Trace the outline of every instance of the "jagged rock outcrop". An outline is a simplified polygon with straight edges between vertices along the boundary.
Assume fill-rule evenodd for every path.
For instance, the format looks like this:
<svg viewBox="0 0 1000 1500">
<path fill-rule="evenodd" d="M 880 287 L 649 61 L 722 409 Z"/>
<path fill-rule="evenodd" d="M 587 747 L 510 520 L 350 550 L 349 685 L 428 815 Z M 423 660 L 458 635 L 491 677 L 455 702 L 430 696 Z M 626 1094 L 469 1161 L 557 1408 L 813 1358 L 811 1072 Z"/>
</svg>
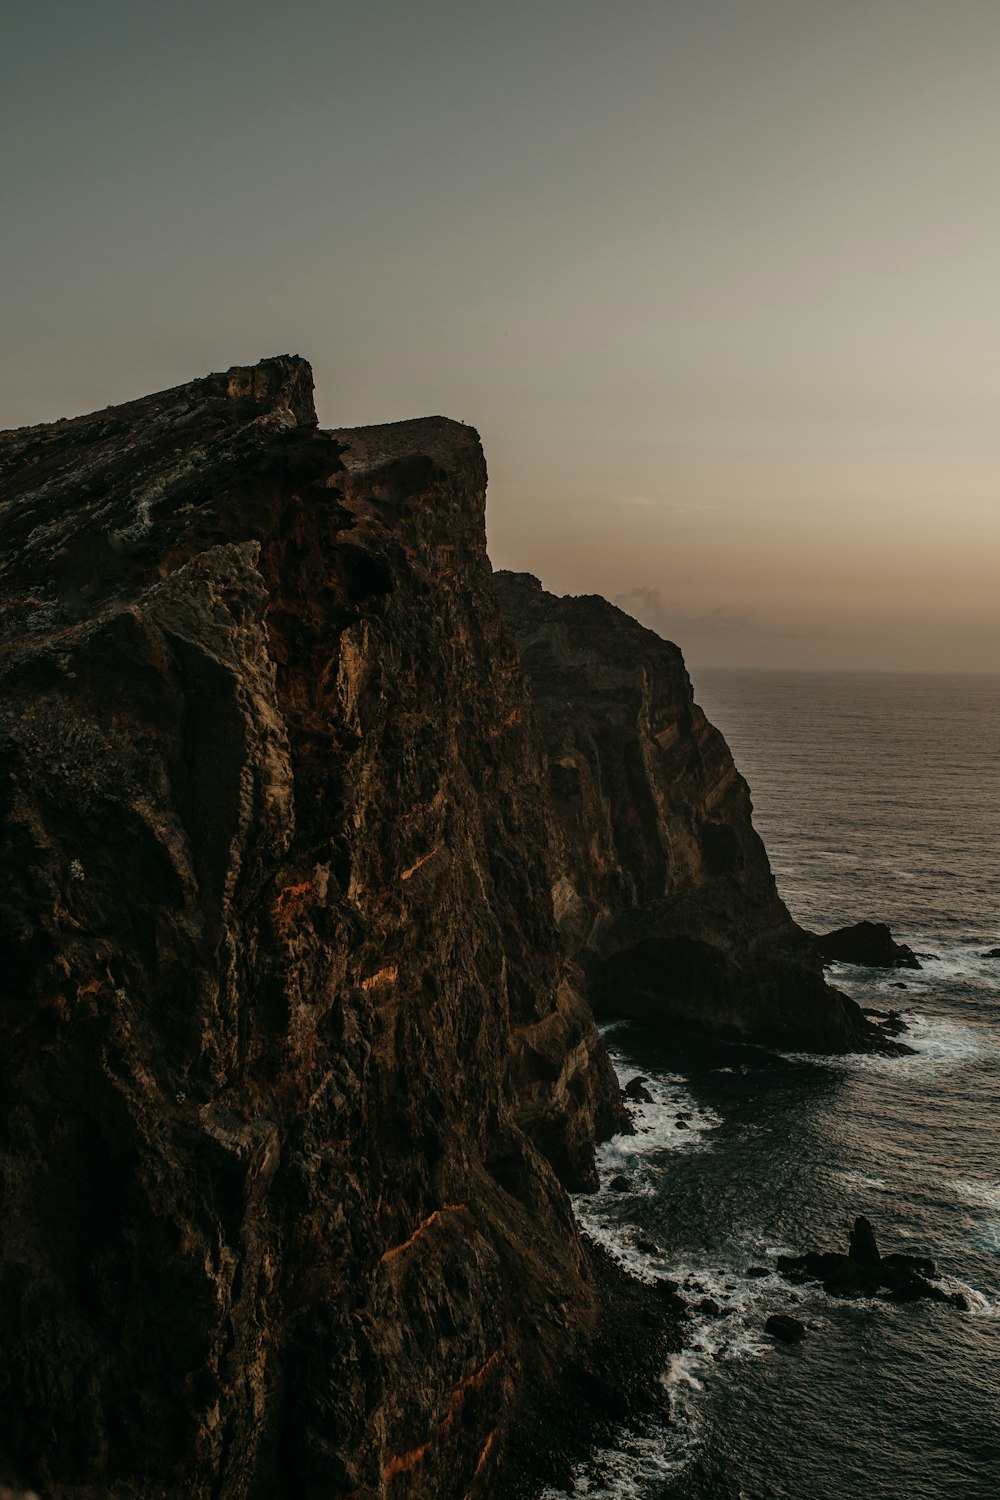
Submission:
<svg viewBox="0 0 1000 1500">
<path fill-rule="evenodd" d="M 749 792 L 722 737 L 696 705 L 680 651 L 598 596 L 556 598 L 528 574 L 498 572 L 494 578 L 502 610 L 519 646 L 547 759 L 553 862 L 551 869 L 556 918 L 569 950 L 584 968 L 594 1009 L 666 1023 L 691 1023 L 719 1034 L 834 1051 L 885 1044 L 854 1003 L 826 984 L 810 936 L 796 925 L 779 897 L 763 845 L 752 826 Z"/>
<path fill-rule="evenodd" d="M 616 1121 L 618 1087 L 551 926 L 537 760 L 519 668 L 492 599 L 483 523 L 485 467 L 475 431 L 441 418 L 340 433 L 317 431 L 307 364 L 282 357 L 92 415 L 0 436 L 0 802 L 4 879 L 0 895 L 0 1223 L 0 1480 L 58 1495 L 204 1500 L 478 1496 L 488 1491 L 531 1361 L 536 1389 L 594 1324 L 595 1293 L 562 1187 L 591 1178 L 594 1137 Z"/>
<path fill-rule="evenodd" d="M 778 1255 L 775 1268 L 792 1283 L 821 1282 L 828 1295 L 846 1299 L 879 1297 L 896 1302 L 910 1302 L 927 1299 L 949 1304 L 968 1311 L 968 1299 L 962 1291 L 950 1292 L 938 1282 L 936 1264 L 928 1257 L 897 1252 L 881 1255 L 872 1225 L 865 1216 L 857 1216 L 850 1231 L 848 1253 L 810 1251 L 801 1256 Z"/>
<path fill-rule="evenodd" d="M 823 961 L 844 962 L 856 965 L 881 968 L 905 968 L 919 970 L 922 966 L 912 949 L 895 941 L 887 924 L 864 921 L 816 936 L 815 943 Z"/>
</svg>

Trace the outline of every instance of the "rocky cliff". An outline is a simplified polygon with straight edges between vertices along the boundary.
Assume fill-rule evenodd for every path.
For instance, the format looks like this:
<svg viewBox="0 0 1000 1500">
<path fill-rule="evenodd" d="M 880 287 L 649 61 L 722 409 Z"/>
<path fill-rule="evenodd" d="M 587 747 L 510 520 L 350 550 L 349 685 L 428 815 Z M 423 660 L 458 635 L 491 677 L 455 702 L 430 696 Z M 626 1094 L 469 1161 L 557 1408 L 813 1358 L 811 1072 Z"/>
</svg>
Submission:
<svg viewBox="0 0 1000 1500">
<path fill-rule="evenodd" d="M 809 936 L 793 922 L 776 889 L 764 847 L 752 826 L 750 794 L 722 737 L 696 704 L 680 650 L 599 597 L 553 597 L 530 574 L 496 573 L 496 590 L 528 678 L 546 761 L 552 850 L 550 871 L 556 918 L 567 949 L 583 965 L 595 1010 L 669 1024 L 690 1023 L 722 1035 L 835 1051 L 883 1043 L 856 1005 L 824 982 L 821 961 Z"/>
<path fill-rule="evenodd" d="M 350 431 L 318 430 L 308 364 L 280 357 L 81 418 L 0 435 L 0 1404 L 0 1485 L 30 1486 L 54 1500 L 472 1500 L 529 1494 L 556 1427 L 571 1445 L 635 1406 L 660 1368 L 670 1291 L 627 1286 L 579 1240 L 564 1188 L 595 1186 L 594 1141 L 628 1122 L 589 1006 L 785 1042 L 838 1048 L 870 1039 L 859 1012 L 824 984 L 814 948 L 781 905 L 730 753 L 694 704 L 679 652 L 600 599 L 555 600 L 525 575 L 498 575 L 497 586 L 521 659 L 501 618 L 484 543 L 485 460 L 474 430 L 439 418 Z"/>
<path fill-rule="evenodd" d="M 519 669 L 493 601 L 483 528 L 485 465 L 475 431 L 440 418 L 339 433 L 316 430 L 308 365 L 289 357 L 211 377 L 125 406 L 0 437 L 0 801 L 4 879 L 0 893 L 0 1317 L 0 1479 L 60 1496 L 199 1497 L 475 1497 L 489 1491 L 530 1366 L 537 1387 L 594 1325 L 596 1297 L 562 1186 L 592 1180 L 594 1139 L 618 1119 L 618 1087 L 552 929 L 537 751 Z"/>
</svg>

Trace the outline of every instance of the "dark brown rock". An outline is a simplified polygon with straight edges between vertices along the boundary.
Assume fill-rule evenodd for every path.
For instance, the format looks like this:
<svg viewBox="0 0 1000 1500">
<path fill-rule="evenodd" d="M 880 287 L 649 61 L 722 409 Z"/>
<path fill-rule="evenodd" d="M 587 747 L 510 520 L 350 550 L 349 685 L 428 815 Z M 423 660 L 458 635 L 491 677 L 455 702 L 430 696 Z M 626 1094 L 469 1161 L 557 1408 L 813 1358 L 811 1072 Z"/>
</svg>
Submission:
<svg viewBox="0 0 1000 1500">
<path fill-rule="evenodd" d="M 752 826 L 750 794 L 723 739 L 696 705 L 680 651 L 598 596 L 558 598 L 544 591 L 532 575 L 498 572 L 497 595 L 520 652 L 545 749 L 554 858 L 551 871 L 556 919 L 570 951 L 584 968 L 595 1010 L 668 1024 L 691 1024 L 721 1035 L 831 1051 L 893 1046 L 866 1022 L 855 1004 L 825 983 L 812 939 L 794 923 L 778 895 L 763 845 Z"/>
<path fill-rule="evenodd" d="M 806 1333 L 806 1325 L 793 1316 L 785 1314 L 772 1314 L 766 1321 L 764 1331 L 782 1343 L 793 1344 L 803 1341 Z"/>
<path fill-rule="evenodd" d="M 483 526 L 484 459 L 474 430 L 441 418 L 338 433 L 316 430 L 308 365 L 287 357 L 217 375 L 109 411 L 0 436 L 0 803 L 4 880 L 0 893 L 0 1073 L 5 1230 L 0 1248 L 0 1476 L 63 1497 L 187 1498 L 480 1495 L 490 1485 L 527 1386 L 540 1391 L 581 1348 L 598 1316 L 594 1282 L 558 1181 L 594 1186 L 593 1140 L 622 1120 L 618 1085 L 551 925 L 538 757 L 518 663 L 494 606 Z"/>
<path fill-rule="evenodd" d="M 884 1256 L 880 1254 L 871 1224 L 866 1218 L 858 1216 L 850 1233 L 850 1253 L 810 1251 L 801 1256 L 778 1256 L 776 1263 L 777 1270 L 791 1282 L 820 1281 L 828 1295 L 849 1299 L 880 1297 L 891 1301 L 908 1302 L 925 1298 L 950 1304 L 967 1311 L 967 1300 L 962 1293 L 950 1293 L 932 1280 L 937 1274 L 934 1262 L 928 1258 L 895 1252 Z"/>
<path fill-rule="evenodd" d="M 619 1174 L 612 1178 L 608 1184 L 608 1189 L 617 1192 L 630 1192 L 634 1190 L 634 1181 L 625 1175 Z"/>
<path fill-rule="evenodd" d="M 887 924 L 864 921 L 816 937 L 817 948 L 823 959 L 832 962 L 844 962 L 865 967 L 921 969 L 921 965 L 913 951 L 908 946 L 895 942 Z"/>
<path fill-rule="evenodd" d="M 863 1216 L 857 1216 L 849 1235 L 849 1254 L 851 1259 L 866 1267 L 876 1268 L 880 1265 L 881 1259 L 873 1229 L 869 1220 Z"/>
</svg>

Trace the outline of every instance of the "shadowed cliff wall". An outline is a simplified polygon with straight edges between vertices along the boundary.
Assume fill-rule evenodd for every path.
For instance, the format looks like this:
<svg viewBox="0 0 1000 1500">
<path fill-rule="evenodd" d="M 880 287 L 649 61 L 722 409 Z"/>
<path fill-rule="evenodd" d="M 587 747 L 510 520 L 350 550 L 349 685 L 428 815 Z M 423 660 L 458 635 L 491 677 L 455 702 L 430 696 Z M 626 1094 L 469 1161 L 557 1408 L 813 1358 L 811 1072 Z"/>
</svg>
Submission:
<svg viewBox="0 0 1000 1500">
<path fill-rule="evenodd" d="M 483 527 L 485 467 L 476 433 L 442 418 L 334 434 L 316 431 L 309 366 L 289 357 L 227 372 L 112 410 L 0 437 L 0 803 L 4 880 L 0 898 L 0 1180 L 4 1189 L 0 1251 L 0 1477 L 79 1497 L 475 1496 L 488 1491 L 529 1359 L 542 1374 L 556 1367 L 594 1319 L 595 1297 L 562 1187 L 592 1180 L 593 1140 L 619 1117 L 618 1087 L 552 929 L 539 775 L 520 671 L 494 605 Z"/>
<path fill-rule="evenodd" d="M 586 971 L 589 997 L 597 1010 L 670 1024 L 689 1023 L 723 1035 L 835 1050 L 872 1044 L 878 1037 L 852 1002 L 823 982 L 821 964 L 808 936 L 793 922 L 776 889 L 764 846 L 752 826 L 750 794 L 724 740 L 695 702 L 680 650 L 598 596 L 555 597 L 530 574 L 496 573 L 497 596 L 522 658 L 546 759 L 554 908 L 564 942 Z"/>
</svg>

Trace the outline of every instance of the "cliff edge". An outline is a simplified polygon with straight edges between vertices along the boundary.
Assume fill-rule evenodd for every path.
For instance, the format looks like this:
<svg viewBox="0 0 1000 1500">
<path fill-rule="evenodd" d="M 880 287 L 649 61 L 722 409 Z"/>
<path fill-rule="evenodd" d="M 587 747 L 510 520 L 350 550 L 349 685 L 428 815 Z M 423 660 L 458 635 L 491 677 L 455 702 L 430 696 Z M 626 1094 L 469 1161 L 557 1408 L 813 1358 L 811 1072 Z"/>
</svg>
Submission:
<svg viewBox="0 0 1000 1500">
<path fill-rule="evenodd" d="M 595 1011 L 669 1024 L 690 1024 L 725 1037 L 839 1052 L 882 1044 L 854 1003 L 824 982 L 822 964 L 810 936 L 794 923 L 777 891 L 764 846 L 753 828 L 749 790 L 721 736 L 696 704 L 680 650 L 598 596 L 558 597 L 546 592 L 531 574 L 496 572 L 496 591 L 527 677 L 546 760 L 552 858 L 550 870 L 556 919 L 567 949 L 581 964 Z"/>
<path fill-rule="evenodd" d="M 562 1186 L 592 1183 L 594 1138 L 620 1121 L 618 1085 L 552 929 L 538 760 L 519 666 L 496 610 L 484 544 L 485 461 L 474 430 L 443 418 L 335 433 L 316 429 L 309 365 L 289 356 L 217 375 L 90 416 L 0 435 L 0 812 L 4 880 L 0 896 L 0 1173 L 4 1194 L 0 1248 L 0 1478 L 60 1496 L 129 1496 L 131 1500 L 481 1495 L 488 1492 L 530 1369 L 536 1386 L 552 1376 L 594 1325 L 598 1299 Z"/>
</svg>

